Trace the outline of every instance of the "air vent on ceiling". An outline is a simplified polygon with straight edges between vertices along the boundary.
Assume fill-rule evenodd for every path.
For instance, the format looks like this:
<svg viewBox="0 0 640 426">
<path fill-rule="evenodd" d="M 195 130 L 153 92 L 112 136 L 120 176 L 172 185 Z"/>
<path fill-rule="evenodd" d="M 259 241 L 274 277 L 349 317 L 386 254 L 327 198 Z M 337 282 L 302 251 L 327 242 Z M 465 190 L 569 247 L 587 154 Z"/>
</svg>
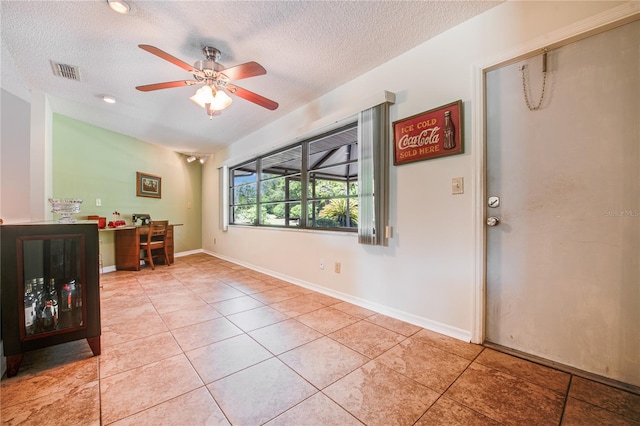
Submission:
<svg viewBox="0 0 640 426">
<path fill-rule="evenodd" d="M 66 64 L 58 63 L 50 60 L 52 66 L 54 75 L 72 80 L 81 81 L 79 69 L 78 67 Z"/>
</svg>

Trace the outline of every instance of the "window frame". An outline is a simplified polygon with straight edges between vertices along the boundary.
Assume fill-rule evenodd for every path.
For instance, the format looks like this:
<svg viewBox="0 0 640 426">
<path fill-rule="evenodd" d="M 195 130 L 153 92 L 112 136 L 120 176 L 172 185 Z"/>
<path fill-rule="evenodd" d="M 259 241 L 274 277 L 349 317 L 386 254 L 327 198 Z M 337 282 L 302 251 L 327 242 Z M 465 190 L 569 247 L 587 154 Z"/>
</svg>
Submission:
<svg viewBox="0 0 640 426">
<path fill-rule="evenodd" d="M 359 213 L 358 202 L 358 191 L 360 179 L 358 172 L 358 164 L 359 160 L 357 152 L 359 120 L 355 119 L 340 127 L 263 154 L 229 167 L 227 175 L 229 180 L 227 187 L 229 195 L 227 209 L 229 217 L 229 225 L 263 227 L 283 229 L 293 229 L 358 233 L 357 221 L 349 227 L 339 226 L 313 226 L 308 214 L 310 207 L 315 212 L 315 203 L 336 199 L 347 199 L 347 206 L 351 204 L 356 206 L 356 212 Z M 340 145 L 337 149 L 348 146 L 350 151 L 355 149 L 355 153 L 350 155 L 356 158 L 325 166 L 321 165 L 310 170 L 310 163 L 309 148 L 312 143 L 355 128 L 356 139 L 352 143 Z M 344 176 L 346 186 L 345 195 L 326 197 L 311 197 L 309 191 L 310 175 L 315 171 L 342 166 L 346 167 L 347 173 L 352 167 L 357 171 L 355 180 L 356 188 L 355 193 L 351 193 L 349 180 L 350 176 Z M 234 172 L 241 167 L 249 165 L 255 162 L 255 181 L 256 189 L 255 216 L 253 223 L 236 223 L 234 209 L 239 206 L 252 206 L 253 203 L 236 204 L 236 188 L 240 186 L 234 182 Z M 263 160 L 296 148 L 300 147 L 301 155 L 299 173 L 292 173 L 284 174 L 280 177 L 272 176 L 263 179 Z M 288 193 L 283 201 L 263 201 L 263 183 L 277 179 L 286 178 L 299 175 L 300 187 L 300 199 L 292 199 Z M 262 216 L 265 206 L 271 204 L 284 204 L 287 212 L 283 224 L 266 224 Z M 298 219 L 290 217 L 288 205 L 300 204 L 300 213 Z M 290 221 L 298 220 L 298 226 L 290 225 Z M 345 221 L 351 224 L 350 217 Z"/>
</svg>

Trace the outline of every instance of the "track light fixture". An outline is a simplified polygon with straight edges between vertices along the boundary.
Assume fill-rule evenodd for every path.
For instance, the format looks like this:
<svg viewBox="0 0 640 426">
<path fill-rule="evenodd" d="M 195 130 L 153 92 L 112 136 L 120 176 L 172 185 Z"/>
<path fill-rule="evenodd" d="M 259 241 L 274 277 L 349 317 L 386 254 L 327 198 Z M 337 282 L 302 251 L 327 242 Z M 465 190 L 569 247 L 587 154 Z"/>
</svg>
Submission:
<svg viewBox="0 0 640 426">
<path fill-rule="evenodd" d="M 181 153 L 186 156 L 187 156 L 186 160 L 188 163 L 192 163 L 197 160 L 201 164 L 205 164 L 205 163 L 208 159 L 209 155 L 208 154 L 188 153 Z"/>
</svg>

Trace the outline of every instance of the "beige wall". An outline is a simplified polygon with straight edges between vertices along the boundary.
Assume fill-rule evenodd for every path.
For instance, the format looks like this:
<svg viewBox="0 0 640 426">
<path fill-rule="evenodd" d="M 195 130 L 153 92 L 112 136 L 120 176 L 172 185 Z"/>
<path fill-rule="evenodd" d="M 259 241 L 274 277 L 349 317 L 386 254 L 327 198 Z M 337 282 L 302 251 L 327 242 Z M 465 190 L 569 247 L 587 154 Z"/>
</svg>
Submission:
<svg viewBox="0 0 640 426">
<path fill-rule="evenodd" d="M 145 213 L 158 220 L 166 219 L 175 224 L 184 224 L 175 229 L 175 251 L 179 253 L 201 249 L 201 216 L 202 212 L 201 197 L 202 168 L 199 162 L 187 163 L 184 155 L 138 140 L 54 113 L 53 122 L 53 189 L 52 194 L 54 198 L 80 198 L 84 200 L 78 218 L 90 215 L 106 216 L 107 221 L 112 220 L 114 210 L 120 213 L 130 225 L 132 213 Z M 162 195 L 161 199 L 136 196 L 136 175 L 138 171 L 162 177 Z M 100 235 L 103 264 L 108 269 L 115 264 L 114 231 L 101 231 Z M 95 206 L 98 198 L 102 206 Z"/>
<path fill-rule="evenodd" d="M 231 226 L 226 233 L 219 229 L 218 208 L 211 208 L 203 225 L 203 249 L 219 255 L 287 278 L 385 313 L 464 340 L 470 340 L 478 321 L 477 313 L 478 239 L 476 196 L 483 183 L 477 181 L 477 162 L 482 150 L 482 140 L 474 136 L 472 120 L 479 105 L 475 103 L 474 66 L 491 62 L 492 58 L 504 58 L 528 44 L 545 38 L 548 34 L 619 6 L 620 2 L 507 2 L 411 50 L 239 141 L 217 155 L 204 173 L 210 177 L 203 184 L 203 206 L 218 206 L 218 184 L 214 170 L 222 164 L 230 165 L 246 158 L 290 143 L 304 132 L 316 129 L 328 118 L 350 113 L 349 107 L 386 89 L 397 94 L 397 102 L 391 108 L 391 121 L 413 115 L 459 99 L 464 103 L 465 154 L 390 168 L 390 221 L 394 231 L 388 248 L 358 245 L 355 235 L 322 232 L 278 230 Z M 451 180 L 455 177 L 464 177 L 465 194 L 451 195 Z M 335 261 L 341 262 L 343 272 L 336 274 L 332 266 Z M 320 258 L 329 266 L 322 270 L 318 266 Z"/>
<path fill-rule="evenodd" d="M 0 162 L 0 180 L 2 184 L 0 188 L 0 215 L 3 219 L 5 224 L 26 221 L 30 220 L 29 199 L 23 195 L 29 193 L 30 179 L 29 167 L 30 149 L 30 103 L 2 89 L 0 110 L 2 125 L 1 129 Z"/>
</svg>

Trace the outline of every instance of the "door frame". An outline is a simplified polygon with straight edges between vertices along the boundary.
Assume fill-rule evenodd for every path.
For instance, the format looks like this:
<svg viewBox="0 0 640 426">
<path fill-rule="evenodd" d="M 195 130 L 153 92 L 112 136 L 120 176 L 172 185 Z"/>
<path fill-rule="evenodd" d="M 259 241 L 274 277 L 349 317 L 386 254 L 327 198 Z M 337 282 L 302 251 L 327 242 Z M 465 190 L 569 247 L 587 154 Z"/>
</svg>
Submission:
<svg viewBox="0 0 640 426">
<path fill-rule="evenodd" d="M 629 2 L 532 40 L 510 51 L 505 52 L 485 62 L 472 66 L 472 105 L 474 106 L 472 115 L 471 136 L 472 141 L 478 141 L 473 153 L 472 183 L 474 196 L 472 202 L 474 215 L 473 226 L 475 259 L 474 260 L 474 276 L 471 339 L 472 343 L 483 344 L 485 340 L 486 298 L 486 257 L 487 253 L 486 236 L 486 172 L 487 168 L 486 157 L 486 92 L 485 77 L 487 72 L 540 54 L 544 48 L 550 50 L 640 19 L 640 2 Z"/>
</svg>

